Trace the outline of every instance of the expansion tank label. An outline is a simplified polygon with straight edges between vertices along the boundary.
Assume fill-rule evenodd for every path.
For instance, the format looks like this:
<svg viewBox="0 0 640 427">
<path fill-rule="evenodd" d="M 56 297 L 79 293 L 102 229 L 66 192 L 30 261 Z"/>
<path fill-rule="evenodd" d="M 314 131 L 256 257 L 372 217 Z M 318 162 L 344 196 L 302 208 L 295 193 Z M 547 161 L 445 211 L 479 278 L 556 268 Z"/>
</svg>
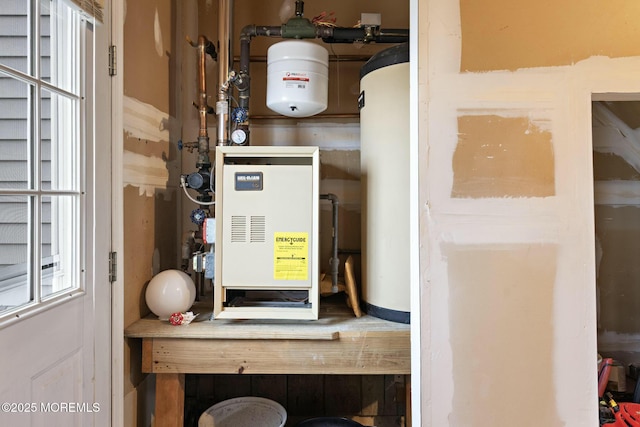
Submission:
<svg viewBox="0 0 640 427">
<path fill-rule="evenodd" d="M 276 232 L 274 235 L 274 280 L 308 280 L 308 254 L 309 244 L 308 233 L 304 232 Z"/>
<path fill-rule="evenodd" d="M 308 76 L 304 73 L 286 72 L 282 79 L 286 89 L 305 89 L 310 80 Z"/>
</svg>

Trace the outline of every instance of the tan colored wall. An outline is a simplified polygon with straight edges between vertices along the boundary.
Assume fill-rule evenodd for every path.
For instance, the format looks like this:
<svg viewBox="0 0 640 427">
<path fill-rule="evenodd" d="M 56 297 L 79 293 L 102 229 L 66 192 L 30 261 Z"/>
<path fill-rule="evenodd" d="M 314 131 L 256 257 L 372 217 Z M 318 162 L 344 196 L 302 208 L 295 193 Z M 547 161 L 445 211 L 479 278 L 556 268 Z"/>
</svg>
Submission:
<svg viewBox="0 0 640 427">
<path fill-rule="evenodd" d="M 554 321 L 553 299 L 555 284 L 557 252 L 555 245 L 516 245 L 447 245 L 443 251 L 448 260 L 448 275 L 450 291 L 450 322 L 454 396 L 450 425 L 461 426 L 513 425 L 515 419 L 517 425 L 563 426 L 554 396 L 555 391 L 553 363 Z M 536 355 L 535 368 L 531 366 L 531 354 Z M 537 370 L 536 376 L 526 374 L 531 369 Z M 498 404 L 501 410 L 486 410 Z M 502 396 L 498 403 L 493 399 Z M 526 405 L 520 403 L 524 398 Z"/>
<path fill-rule="evenodd" d="M 627 254 L 635 251 L 636 207 L 598 207 L 602 218 L 594 223 L 594 194 L 591 108 L 593 99 L 616 100 L 638 96 L 640 85 L 637 75 L 640 51 L 636 44 L 638 5 L 627 2 L 537 2 L 517 5 L 502 0 L 466 1 L 429 0 L 419 2 L 418 119 L 420 184 L 422 329 L 422 426 L 594 425 L 597 421 L 595 357 L 598 349 L 595 230 L 605 234 L 600 275 L 609 275 L 629 261 Z M 629 320 L 638 272 L 627 267 L 628 278 L 615 274 L 607 290 L 600 289 L 600 325 L 613 328 L 620 339 L 637 330 L 637 320 Z M 635 188 L 627 196 L 622 192 L 606 196 L 616 200 L 638 199 Z M 596 157 L 606 157 L 610 169 L 619 169 L 620 160 L 600 153 Z M 635 174 L 628 167 L 619 171 L 618 180 Z M 631 238 L 614 250 L 625 234 Z M 604 310 L 619 305 L 617 313 Z M 622 293 L 631 297 L 621 302 Z"/>
<path fill-rule="evenodd" d="M 616 0 L 605 3 L 595 0 L 567 0 L 560 2 L 548 0 L 515 5 L 509 0 L 496 0 L 480 2 L 471 0 L 460 0 L 460 8 L 463 42 L 462 46 L 461 71 L 515 70 L 522 68 L 567 65 L 571 65 L 593 56 L 604 56 L 612 58 L 636 56 L 640 54 L 640 46 L 636 42 L 640 36 L 640 25 L 635 18 L 640 15 L 640 5 L 635 2 Z"/>
<path fill-rule="evenodd" d="M 177 267 L 178 237 L 178 185 L 179 158 L 173 138 L 175 130 L 171 129 L 175 116 L 174 49 L 175 2 L 171 0 L 138 0 L 126 2 L 126 13 L 124 29 L 124 62 L 123 66 L 125 106 L 124 117 L 124 257 L 124 323 L 126 327 L 149 312 L 144 299 L 146 286 L 153 275 L 163 270 Z M 130 425 L 150 425 L 153 379 L 141 373 L 140 362 L 141 349 L 139 340 L 126 340 L 125 345 L 124 366 L 125 388 L 125 418 Z"/>
<path fill-rule="evenodd" d="M 503 117 L 493 114 L 471 115 L 462 112 L 458 119 L 458 131 L 459 139 L 453 158 L 454 181 L 451 196 L 456 198 L 519 197 L 539 197 L 555 195 L 554 180 L 554 158 L 551 132 L 527 117 Z"/>
</svg>

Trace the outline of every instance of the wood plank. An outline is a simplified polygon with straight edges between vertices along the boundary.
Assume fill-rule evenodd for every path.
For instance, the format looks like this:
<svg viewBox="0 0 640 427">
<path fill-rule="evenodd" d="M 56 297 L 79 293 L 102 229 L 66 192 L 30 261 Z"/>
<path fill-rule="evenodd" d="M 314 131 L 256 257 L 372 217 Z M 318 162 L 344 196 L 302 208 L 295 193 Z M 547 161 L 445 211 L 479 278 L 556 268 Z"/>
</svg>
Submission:
<svg viewBox="0 0 640 427">
<path fill-rule="evenodd" d="M 289 414 L 306 418 L 324 415 L 324 382 L 325 376 L 321 375 L 287 375 L 288 389 L 288 393 L 286 409 Z"/>
<path fill-rule="evenodd" d="M 362 408 L 360 414 L 367 416 L 375 416 L 381 414 L 381 407 L 384 405 L 382 401 L 384 394 L 385 375 L 366 375 L 362 377 Z"/>
<path fill-rule="evenodd" d="M 385 378 L 386 385 L 385 390 L 385 408 L 384 415 L 404 414 L 406 408 L 405 399 L 405 377 L 402 375 L 387 375 Z"/>
<path fill-rule="evenodd" d="M 160 321 L 156 318 L 145 318 L 136 322 L 125 330 L 125 336 L 132 338 L 141 338 L 148 337 L 159 338 L 222 339 L 246 340 L 259 338 L 265 340 L 293 339 L 308 340 L 334 340 L 339 337 L 339 333 L 334 327 L 317 325 L 307 327 L 302 323 L 293 324 L 289 323 L 274 323 L 254 321 L 245 323 L 241 321 L 225 320 L 194 322 L 188 325 L 176 327 L 165 321 Z"/>
<path fill-rule="evenodd" d="M 362 408 L 361 399 L 361 391 L 362 383 L 359 376 L 351 375 L 329 375 L 325 377 L 325 414 L 328 416 L 343 416 L 346 414 L 359 414 Z"/>
<path fill-rule="evenodd" d="M 143 372 L 147 373 L 152 371 L 152 367 L 153 363 L 152 353 L 153 343 L 151 339 L 142 339 L 142 363 L 141 368 Z"/>
<path fill-rule="evenodd" d="M 412 390 L 411 383 L 411 375 L 405 375 L 405 400 L 406 404 L 405 411 L 406 426 L 412 426 L 412 411 L 411 388 Z"/>
<path fill-rule="evenodd" d="M 400 427 L 411 426 L 405 423 L 404 417 L 400 415 L 389 415 L 387 416 L 377 416 L 373 417 L 357 416 L 349 417 L 354 420 L 358 422 L 365 426 L 386 427 Z"/>
<path fill-rule="evenodd" d="M 183 374 L 162 374 L 156 376 L 155 422 L 155 427 L 175 427 L 184 425 L 184 384 L 185 378 Z"/>
<path fill-rule="evenodd" d="M 345 269 L 345 283 L 346 281 L 348 299 L 351 307 L 356 317 L 362 317 L 362 312 L 359 303 L 359 294 L 357 288 L 354 271 L 353 258 L 350 254 L 345 262 L 344 271 Z"/>
<path fill-rule="evenodd" d="M 259 374 L 410 374 L 410 331 L 395 334 L 366 332 L 348 338 L 330 341 L 312 340 L 216 340 L 154 338 L 153 343 L 151 373 L 224 373 Z"/>
<path fill-rule="evenodd" d="M 238 397 L 249 396 L 251 395 L 251 377 L 244 375 L 215 375 L 213 380 L 214 384 L 214 402 L 217 403 L 229 399 Z"/>
<path fill-rule="evenodd" d="M 132 338 L 143 338 L 147 337 L 162 338 L 230 339 L 241 340 L 259 338 L 265 340 L 292 339 L 309 340 L 336 340 L 340 338 L 358 338 L 371 333 L 379 333 L 391 336 L 409 334 L 411 325 L 390 322 L 366 315 L 356 319 L 352 312 L 341 299 L 321 304 L 319 314 L 319 319 L 314 321 L 264 320 L 209 320 L 212 309 L 209 299 L 202 299 L 204 301 L 196 303 L 192 309 L 193 313 L 198 313 L 197 321 L 185 326 L 175 327 L 166 322 L 159 321 L 156 317 L 151 315 L 132 324 L 125 331 L 125 336 Z"/>
<path fill-rule="evenodd" d="M 250 395 L 253 396 L 267 398 L 275 401 L 286 407 L 287 403 L 287 377 L 284 375 L 250 375 L 251 383 L 251 388 Z"/>
<path fill-rule="evenodd" d="M 203 400 L 212 402 L 214 401 L 215 387 L 215 375 L 192 375 L 197 378 L 196 388 L 195 392 L 196 396 L 199 400 Z M 191 378 L 191 375 L 187 376 Z"/>
</svg>

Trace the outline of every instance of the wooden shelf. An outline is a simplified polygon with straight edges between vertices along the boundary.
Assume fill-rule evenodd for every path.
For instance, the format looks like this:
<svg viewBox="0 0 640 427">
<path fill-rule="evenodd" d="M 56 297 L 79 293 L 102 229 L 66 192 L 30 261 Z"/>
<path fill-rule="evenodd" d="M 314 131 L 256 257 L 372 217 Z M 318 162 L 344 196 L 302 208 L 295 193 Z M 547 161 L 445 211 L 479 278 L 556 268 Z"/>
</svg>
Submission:
<svg viewBox="0 0 640 427">
<path fill-rule="evenodd" d="M 194 313 L 199 313 L 196 321 L 188 325 L 174 326 L 153 316 L 149 316 L 136 322 L 124 330 L 127 338 L 143 338 L 143 371 L 158 373 L 200 373 L 307 374 L 410 374 L 410 326 L 387 321 L 366 315 L 357 319 L 341 298 L 332 298 L 321 303 L 319 319 L 314 321 L 270 320 L 209 320 L 211 311 L 208 303 L 198 303 L 194 308 Z"/>
<path fill-rule="evenodd" d="M 193 311 L 199 314 L 197 320 L 188 325 L 174 326 L 150 316 L 135 322 L 124 331 L 127 338 L 142 339 L 142 372 L 156 374 L 156 408 L 167 406 L 159 419 L 159 426 L 181 426 L 184 409 L 184 374 L 353 374 L 364 375 L 391 374 L 410 375 L 411 368 L 410 351 L 410 325 L 395 323 L 365 315 L 357 319 L 339 295 L 321 301 L 318 321 L 259 320 L 209 320 L 213 304 L 204 302 L 196 304 Z M 173 402 L 169 408 L 166 402 Z"/>
</svg>

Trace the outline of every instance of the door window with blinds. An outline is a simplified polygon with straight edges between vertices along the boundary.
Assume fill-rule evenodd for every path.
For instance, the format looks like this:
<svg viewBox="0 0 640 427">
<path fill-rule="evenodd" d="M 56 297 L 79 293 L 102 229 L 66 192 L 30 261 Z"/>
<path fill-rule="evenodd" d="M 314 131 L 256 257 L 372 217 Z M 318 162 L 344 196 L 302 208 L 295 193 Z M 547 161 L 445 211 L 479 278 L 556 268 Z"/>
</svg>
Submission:
<svg viewBox="0 0 640 427">
<path fill-rule="evenodd" d="M 47 303 L 58 301 L 80 291 L 82 287 L 84 224 L 84 201 L 83 174 L 85 167 L 84 91 L 85 49 L 82 29 L 87 23 L 79 8 L 68 0 L 2 0 L 0 11 L 0 317 L 16 316 Z"/>
</svg>

